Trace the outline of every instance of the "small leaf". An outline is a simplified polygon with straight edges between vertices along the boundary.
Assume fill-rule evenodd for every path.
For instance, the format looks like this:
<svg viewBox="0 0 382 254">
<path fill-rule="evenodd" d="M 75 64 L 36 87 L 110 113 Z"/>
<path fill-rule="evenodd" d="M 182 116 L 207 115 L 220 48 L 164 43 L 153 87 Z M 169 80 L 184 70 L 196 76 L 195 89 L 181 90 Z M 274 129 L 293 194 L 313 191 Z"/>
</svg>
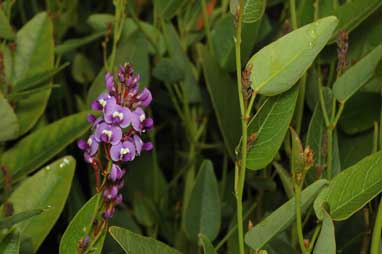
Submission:
<svg viewBox="0 0 382 254">
<path fill-rule="evenodd" d="M 0 253 L 9 254 L 19 254 L 21 241 L 21 237 L 19 232 L 10 232 L 0 243 Z"/>
<path fill-rule="evenodd" d="M 382 152 L 378 152 L 366 157 L 354 165 L 349 168 L 344 170 L 331 180 L 327 190 L 320 195 L 321 203 L 323 204 L 327 203 L 329 208 L 331 218 L 336 221 L 345 220 L 359 210 L 382 191 Z M 315 207 L 319 207 L 319 205 L 315 205 Z"/>
<path fill-rule="evenodd" d="M 2 154 L 1 161 L 1 165 L 4 165 L 7 169 L 13 180 L 17 180 L 21 178 L 39 167 L 49 160 L 63 149 L 82 135 L 90 128 L 90 125 L 86 119 L 88 112 L 82 112 L 61 119 L 53 123 L 43 127 L 25 137 L 14 146 Z M 1 174 L 0 178 L 2 181 L 3 177 Z"/>
<path fill-rule="evenodd" d="M 7 40 L 12 40 L 15 38 L 15 34 L 3 10 L 3 8 L 1 5 L 0 10 L 0 38 L 9 39 Z"/>
<path fill-rule="evenodd" d="M 382 45 L 379 45 L 373 50 L 364 57 L 358 62 L 352 66 L 341 76 L 337 79 L 333 85 L 333 92 L 336 99 L 342 103 L 344 103 L 369 80 L 371 79 L 374 74 L 376 68 L 378 64 L 382 57 Z"/>
<path fill-rule="evenodd" d="M 276 162 L 273 163 L 273 164 L 280 178 L 288 198 L 289 198 L 293 197 L 294 193 L 293 188 L 293 182 L 292 178 L 285 168 L 283 168 L 282 165 Z"/>
<path fill-rule="evenodd" d="M 184 73 L 174 61 L 173 59 L 169 58 L 162 58 L 158 64 L 157 64 L 153 70 L 153 76 L 161 81 L 169 84 L 173 84 L 178 82 L 184 79 L 185 74 Z"/>
<path fill-rule="evenodd" d="M 249 169 L 258 170 L 263 168 L 271 162 L 276 155 L 283 141 L 293 115 L 298 93 L 298 86 L 297 86 L 287 92 L 277 96 L 269 98 L 267 100 L 251 120 L 248 127 L 248 131 L 249 135 L 256 134 L 256 140 L 250 147 L 247 156 L 247 166 Z"/>
<path fill-rule="evenodd" d="M 155 223 L 158 223 L 159 219 L 158 210 L 157 212 L 156 207 L 153 201 L 139 193 L 134 193 L 136 194 L 133 200 L 134 214 L 137 219 L 138 222 L 143 225 L 147 227 L 151 227 L 155 225 Z"/>
<path fill-rule="evenodd" d="M 235 158 L 234 150 L 237 145 L 240 138 L 241 129 L 240 120 L 240 110 L 236 87 L 234 86 L 234 82 L 229 75 L 220 68 L 215 60 L 208 51 L 206 47 L 200 48 L 203 71 L 207 87 L 216 116 L 227 150 L 232 158 Z M 228 103 L 226 98 L 230 98 Z"/>
<path fill-rule="evenodd" d="M 263 15 L 265 10 L 266 5 L 266 1 L 264 0 L 246 0 L 244 6 L 244 11 L 243 13 L 242 22 L 247 23 L 251 23 L 255 22 L 260 19 Z"/>
<path fill-rule="evenodd" d="M 339 23 L 337 28 L 333 34 L 332 39 L 331 37 L 330 43 L 334 43 L 336 41 L 339 31 L 343 31 L 350 32 L 360 24 L 364 20 L 380 7 L 382 5 L 382 1 L 378 0 L 370 0 L 366 1 L 362 0 L 354 0 L 350 1 L 346 1 L 346 3 L 340 6 L 334 11 L 333 15 L 337 16 L 339 20 Z"/>
<path fill-rule="evenodd" d="M 33 250 L 32 252 L 35 253 L 56 222 L 63 209 L 70 190 L 75 168 L 75 162 L 74 158 L 68 156 L 54 162 L 27 179 L 20 184 L 17 189 L 13 192 L 8 201 L 13 205 L 14 211 L 16 214 L 33 209 L 44 208 L 44 212 L 17 224 L 15 227 L 23 236 L 23 238 L 31 242 Z"/>
<path fill-rule="evenodd" d="M 199 238 L 201 241 L 201 243 L 203 247 L 204 254 L 215 254 L 217 253 L 211 242 L 208 238 L 208 237 L 203 234 L 199 234 Z"/>
<path fill-rule="evenodd" d="M 14 225 L 22 221 L 30 218 L 37 215 L 41 214 L 44 211 L 41 209 L 32 209 L 34 210 L 25 211 L 8 217 L 0 218 L 0 229 L 7 228 L 9 228 Z"/>
<path fill-rule="evenodd" d="M 197 242 L 199 233 L 202 233 L 212 240 L 216 237 L 220 229 L 221 217 L 221 210 L 218 186 L 211 161 L 205 159 L 200 167 L 199 172 L 194 185 L 185 213 L 185 228 L 186 234 L 190 240 Z"/>
<path fill-rule="evenodd" d="M 180 252 L 172 248 L 161 242 L 149 237 L 145 237 L 122 228 L 113 226 L 108 230 L 112 236 L 120 245 L 127 254 L 133 254 L 137 253 L 142 254 L 181 254 Z"/>
<path fill-rule="evenodd" d="M 93 64 L 85 55 L 81 53 L 77 53 L 74 58 L 73 63 L 73 65 L 71 69 L 71 73 L 75 81 L 82 84 L 85 84 L 92 81 L 93 80 L 95 76 L 95 72 L 93 68 Z"/>
<path fill-rule="evenodd" d="M 183 0 L 154 0 L 154 4 L 158 11 L 158 15 L 161 17 L 162 17 L 167 20 L 170 20 L 178 11 L 185 1 Z"/>
<path fill-rule="evenodd" d="M 323 219 L 321 231 L 314 248 L 313 254 L 336 254 L 336 253 L 335 230 L 333 222 L 331 218 L 328 213 L 324 210 L 323 211 Z"/>
<path fill-rule="evenodd" d="M 61 45 L 57 45 L 55 49 L 55 53 L 59 55 L 61 55 L 72 51 L 76 49 L 92 42 L 102 37 L 105 33 L 106 32 L 102 31 L 80 38 L 72 39 L 67 39 L 69 40 L 63 42 Z"/>
<path fill-rule="evenodd" d="M 254 227 L 246 233 L 245 237 L 245 241 L 252 249 L 256 250 L 260 249 L 274 237 L 279 233 L 283 231 L 291 224 L 295 221 L 295 198 L 292 198 L 272 213 L 261 222 Z M 310 185 L 305 189 L 303 191 L 301 195 L 301 204 L 302 212 L 305 212 L 312 203 L 318 194 L 322 189 L 329 182 L 326 180 L 319 180 L 314 183 Z"/>
<path fill-rule="evenodd" d="M 87 236 L 91 236 L 91 241 L 94 240 L 93 232 L 91 231 L 96 214 L 99 206 L 101 195 L 94 195 L 91 199 L 86 202 L 83 206 L 77 213 L 66 229 L 61 239 L 59 249 L 59 254 L 70 254 L 77 253 L 78 247 L 78 241 L 85 238 Z M 102 234 L 100 238 L 93 247 L 96 251 L 91 253 L 97 254 L 101 253 L 106 231 L 106 226 L 104 229 L 105 232 L 99 232 L 99 234 Z"/>
<path fill-rule="evenodd" d="M 96 31 L 105 31 L 109 28 L 108 27 L 113 25 L 114 21 L 114 17 L 112 14 L 100 13 L 94 13 L 96 14 L 91 14 L 87 19 L 86 23 L 90 26 Z"/>
<path fill-rule="evenodd" d="M 1 142 L 13 139 L 17 137 L 18 137 L 19 131 L 19 124 L 17 118 L 13 109 L 9 104 L 6 98 L 5 99 L 1 93 L 0 94 L 0 120 L 1 118 L 0 125 L 0 142 Z"/>
<path fill-rule="evenodd" d="M 319 20 L 291 32 L 265 47 L 256 53 L 249 61 L 246 68 L 251 72 L 250 79 L 252 88 L 258 93 L 269 96 L 277 95 L 291 88 L 310 66 L 318 54 L 324 47 L 331 36 L 338 22 L 337 17 L 330 16 Z"/>
</svg>

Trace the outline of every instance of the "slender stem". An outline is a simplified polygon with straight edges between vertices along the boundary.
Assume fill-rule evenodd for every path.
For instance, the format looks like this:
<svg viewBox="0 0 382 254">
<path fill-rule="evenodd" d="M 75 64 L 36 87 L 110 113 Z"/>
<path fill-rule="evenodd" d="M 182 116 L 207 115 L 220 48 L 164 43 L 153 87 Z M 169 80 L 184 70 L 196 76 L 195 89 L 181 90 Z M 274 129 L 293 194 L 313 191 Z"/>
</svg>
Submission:
<svg viewBox="0 0 382 254">
<path fill-rule="evenodd" d="M 333 126 L 336 127 L 339 119 L 343 111 L 344 107 L 344 103 L 340 103 L 340 105 L 337 113 L 335 117 L 335 119 L 333 123 Z"/>
<path fill-rule="evenodd" d="M 330 127 L 328 128 L 327 129 L 327 174 L 329 181 L 332 177 L 332 169 L 333 161 L 332 163 L 333 157 L 333 129 L 334 128 Z"/>
<path fill-rule="evenodd" d="M 378 122 L 374 122 L 374 126 L 373 139 L 373 144 L 372 153 L 374 153 L 378 151 L 378 145 L 379 129 Z"/>
<path fill-rule="evenodd" d="M 202 12 L 204 24 L 204 28 L 207 38 L 207 42 L 210 52 L 211 50 L 214 54 L 214 51 L 212 43 L 212 39 L 210 29 L 209 18 L 207 10 L 206 0 L 203 0 L 201 1 L 202 5 Z"/>
<path fill-rule="evenodd" d="M 115 15 L 115 19 L 113 35 L 113 43 L 109 66 L 109 71 L 112 71 L 114 66 L 118 41 L 119 41 L 122 32 L 125 15 L 125 10 L 126 0 L 118 0 L 120 1 L 116 1 L 115 8 L 116 8 Z"/>
<path fill-rule="evenodd" d="M 382 196 L 379 203 L 379 204 L 375 222 L 373 231 L 371 244 L 370 253 L 373 254 L 380 254 L 380 244 L 381 240 L 382 222 Z"/>
<path fill-rule="evenodd" d="M 296 11 L 296 7 L 295 0 L 289 0 L 289 4 L 290 4 L 289 8 L 290 10 L 291 22 L 293 30 L 297 29 L 298 25 L 297 22 Z"/>
<path fill-rule="evenodd" d="M 322 224 L 318 224 L 316 227 L 312 237 L 310 241 L 308 252 L 309 252 L 310 254 L 313 249 L 315 243 L 317 239 L 321 229 Z"/>
<path fill-rule="evenodd" d="M 303 230 L 302 225 L 302 221 L 301 202 L 301 185 L 297 184 L 295 184 L 295 205 L 296 217 L 297 231 L 298 239 L 301 251 L 303 252 L 301 253 L 305 253 L 306 249 L 304 242 Z"/>
<path fill-rule="evenodd" d="M 323 94 L 322 83 L 320 76 L 318 82 L 320 83 L 318 84 L 319 90 L 319 97 L 321 108 L 322 113 L 323 113 L 325 124 L 327 126 L 329 126 L 330 123 L 326 106 Z"/>
</svg>

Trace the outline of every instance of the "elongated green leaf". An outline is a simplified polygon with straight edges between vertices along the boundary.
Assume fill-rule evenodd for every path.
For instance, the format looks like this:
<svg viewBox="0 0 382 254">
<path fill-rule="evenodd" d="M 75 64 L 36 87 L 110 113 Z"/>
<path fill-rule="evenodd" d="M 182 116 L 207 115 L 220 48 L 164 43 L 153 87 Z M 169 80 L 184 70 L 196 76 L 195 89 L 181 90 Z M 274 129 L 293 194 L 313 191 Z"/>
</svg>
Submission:
<svg viewBox="0 0 382 254">
<path fill-rule="evenodd" d="M 323 210 L 323 216 L 324 214 L 321 231 L 314 248 L 313 254 L 335 254 L 336 252 L 335 231 L 333 222 L 331 218 L 327 212 Z"/>
<path fill-rule="evenodd" d="M 324 18 L 300 28 L 286 35 L 265 47 L 255 54 L 249 61 L 246 68 L 251 72 L 250 78 L 252 88 L 258 93 L 270 96 L 279 94 L 291 88 L 309 67 L 319 53 L 324 47 L 331 36 L 338 22 L 336 18 L 332 16 Z"/>
<path fill-rule="evenodd" d="M 23 26 L 16 36 L 16 43 L 17 45 L 15 54 L 13 75 L 12 82 L 14 90 L 19 88 L 16 85 L 19 81 L 35 75 L 36 74 L 53 69 L 54 57 L 53 24 L 50 17 L 45 12 L 36 15 L 28 23 Z M 51 88 L 34 94 L 23 100 L 17 103 L 15 111 L 19 120 L 20 128 L 19 134 L 22 135 L 32 128 L 36 123 L 44 111 L 51 91 Z"/>
<path fill-rule="evenodd" d="M 382 152 L 378 152 L 366 157 L 351 167 L 342 171 L 342 172 L 332 179 L 326 191 L 320 194 L 321 203 L 323 204 L 327 203 L 330 213 L 331 219 L 338 221 L 345 220 L 360 209 L 367 203 L 382 191 Z M 316 211 L 321 206 L 315 204 Z"/>
<path fill-rule="evenodd" d="M 145 237 L 122 228 L 113 226 L 114 227 L 110 227 L 109 231 L 112 236 L 120 245 L 127 254 L 133 254 L 137 253 L 142 254 L 181 254 L 180 252 L 170 247 L 165 244 L 154 239 L 149 237 Z"/>
<path fill-rule="evenodd" d="M 77 253 L 78 247 L 78 241 L 81 239 L 86 239 L 84 238 L 89 235 L 91 243 L 94 239 L 94 236 L 91 230 L 93 225 L 94 218 L 96 218 L 96 214 L 100 200 L 100 195 L 94 195 L 77 213 L 66 229 L 61 239 L 59 249 L 59 254 L 68 254 Z M 93 244 L 95 254 L 101 253 L 105 237 L 105 232 L 99 232 L 99 234 L 102 234 L 98 240 L 94 246 Z"/>
<path fill-rule="evenodd" d="M 241 131 L 240 126 L 240 112 L 238 96 L 231 96 L 237 92 L 234 83 L 230 76 L 219 67 L 215 59 L 211 55 L 205 47 L 201 49 L 202 55 L 201 53 L 203 67 L 203 71 L 206 81 L 207 87 L 217 119 L 226 147 L 231 157 L 234 158 L 234 150 L 238 143 Z M 230 98 L 229 102 L 227 102 L 226 98 Z"/>
<path fill-rule="evenodd" d="M 211 240 L 215 239 L 220 229 L 221 217 L 221 210 L 219 192 L 218 186 L 211 161 L 205 159 L 201 166 L 192 191 L 185 213 L 185 229 L 187 237 L 191 240 L 196 241 L 198 240 L 198 235 L 201 233 L 205 235 Z"/>
<path fill-rule="evenodd" d="M 0 243 L 0 253 L 11 254 L 19 254 L 20 249 L 21 237 L 19 232 L 12 232 L 6 236 Z"/>
<path fill-rule="evenodd" d="M 343 30 L 347 32 L 351 32 L 355 28 L 364 20 L 380 7 L 382 5 L 382 1 L 378 0 L 370 0 L 366 1 L 362 0 L 351 0 L 353 1 L 348 1 L 344 4 L 339 7 L 334 11 L 333 15 L 337 16 L 339 20 L 339 23 L 337 28 L 333 34 L 332 39 L 331 37 L 330 44 L 336 41 L 338 34 L 338 32 Z"/>
<path fill-rule="evenodd" d="M 17 82 L 15 85 L 15 89 L 13 90 L 11 94 L 14 92 L 24 91 L 25 90 L 34 88 L 40 84 L 49 81 L 50 79 L 69 65 L 69 63 L 65 63 L 57 68 L 55 68 L 35 74 Z"/>
<path fill-rule="evenodd" d="M 0 38 L 11 40 L 15 38 L 15 34 L 4 12 L 2 7 L 0 7 Z"/>
<path fill-rule="evenodd" d="M 32 209 L 34 210 L 25 211 L 8 217 L 2 218 L 0 220 L 0 229 L 4 228 L 8 228 L 22 221 L 30 218 L 37 215 L 41 214 L 44 211 L 41 209 Z"/>
<path fill-rule="evenodd" d="M 169 84 L 173 84 L 180 81 L 184 79 L 185 74 L 184 73 L 179 67 L 179 66 L 175 64 L 174 60 L 170 58 L 162 58 L 158 64 L 157 64 L 153 70 L 153 76 L 162 81 L 162 82 L 166 82 Z"/>
<path fill-rule="evenodd" d="M 35 88 L 31 88 L 31 89 L 19 92 L 13 92 L 7 95 L 7 99 L 11 100 L 9 101 L 19 102 L 27 98 L 43 91 L 49 90 L 53 88 L 57 88 L 60 87 L 59 85 L 49 84 L 39 87 Z"/>
<path fill-rule="evenodd" d="M 88 112 L 83 112 L 69 116 L 39 129 L 21 140 L 14 146 L 3 154 L 1 158 L 1 164 L 7 168 L 10 175 L 16 180 L 38 168 L 62 150 L 68 145 L 77 139 L 87 131 L 90 127 L 90 125 L 86 119 Z M 0 178 L 2 181 L 3 177 L 1 174 Z"/>
<path fill-rule="evenodd" d="M 245 241 L 252 249 L 256 250 L 260 249 L 274 237 L 279 233 L 286 229 L 291 223 L 295 221 L 295 199 L 293 198 L 287 202 L 276 210 L 261 222 L 254 227 L 246 233 L 245 237 Z M 307 187 L 302 193 L 301 199 L 301 203 L 302 211 L 305 212 L 325 185 L 329 182 L 325 180 L 319 180 Z"/>
<path fill-rule="evenodd" d="M 72 39 L 70 39 L 66 41 L 62 44 L 57 46 L 55 49 L 55 53 L 60 55 L 63 54 L 67 53 L 85 45 L 94 41 L 102 37 L 105 33 L 106 32 L 102 31 L 91 35 L 80 38 Z"/>
<path fill-rule="evenodd" d="M 283 141 L 293 115 L 298 93 L 298 88 L 297 86 L 287 92 L 282 94 L 268 99 L 251 120 L 248 129 L 249 136 L 256 132 L 256 140 L 250 147 L 247 156 L 247 168 L 255 170 L 262 169 L 273 160 Z"/>
<path fill-rule="evenodd" d="M 244 6 L 244 11 L 242 19 L 242 22 L 247 23 L 251 23 L 255 22 L 261 18 L 264 12 L 266 5 L 266 1 L 264 0 L 246 0 Z"/>
<path fill-rule="evenodd" d="M 217 253 L 214 247 L 211 242 L 208 238 L 208 237 L 203 234 L 199 234 L 199 238 L 201 241 L 202 247 L 203 245 L 204 254 L 215 254 Z"/>
<path fill-rule="evenodd" d="M 333 92 L 337 100 L 344 103 L 358 90 L 364 85 L 365 85 L 367 81 L 371 79 L 373 75 L 378 64 L 382 57 L 382 45 L 379 45 L 373 50 L 364 57 L 358 62 L 348 69 L 341 77 L 337 79 L 333 85 Z"/>
<path fill-rule="evenodd" d="M 159 222 L 159 216 L 154 202 L 150 199 L 138 193 L 137 192 L 133 200 L 134 213 L 136 218 L 139 223 L 147 227 L 151 227 L 155 225 L 154 224 Z"/>
<path fill-rule="evenodd" d="M 37 251 L 39 247 L 54 225 L 64 207 L 67 197 L 68 197 L 75 168 L 75 160 L 71 156 L 67 156 L 52 163 L 31 177 L 27 178 L 12 194 L 9 199 L 13 206 L 16 214 L 33 209 L 41 208 L 45 208 L 44 212 L 17 224 L 15 227 L 22 234 L 23 238 L 31 243 L 33 248 L 33 254 Z"/>
<path fill-rule="evenodd" d="M 292 178 L 286 169 L 283 168 L 282 165 L 276 162 L 273 163 L 273 164 L 281 180 L 283 186 L 288 198 L 290 198 L 294 195 L 293 186 L 293 182 Z"/>
<path fill-rule="evenodd" d="M 0 120 L 1 118 L 0 125 L 0 142 L 9 140 L 17 137 L 19 133 L 19 124 L 17 118 L 13 109 L 9 104 L 7 100 L 3 97 L 2 93 L 0 93 Z"/>
<path fill-rule="evenodd" d="M 94 13 L 96 14 L 92 14 L 87 18 L 86 23 L 90 26 L 96 31 L 106 31 L 110 25 L 113 25 L 114 21 L 114 17 L 112 14 L 100 13 Z"/>
<path fill-rule="evenodd" d="M 158 11 L 160 16 L 166 19 L 167 20 L 171 19 L 177 12 L 183 4 L 186 1 L 182 0 L 154 0 L 154 4 Z"/>
</svg>

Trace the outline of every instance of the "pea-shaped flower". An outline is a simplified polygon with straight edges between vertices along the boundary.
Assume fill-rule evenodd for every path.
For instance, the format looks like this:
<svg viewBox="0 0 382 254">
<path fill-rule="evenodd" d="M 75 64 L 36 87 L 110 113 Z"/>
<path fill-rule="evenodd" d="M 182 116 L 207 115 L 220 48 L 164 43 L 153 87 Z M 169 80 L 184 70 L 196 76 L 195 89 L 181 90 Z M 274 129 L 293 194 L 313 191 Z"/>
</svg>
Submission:
<svg viewBox="0 0 382 254">
<path fill-rule="evenodd" d="M 111 147 L 110 152 L 111 157 L 113 161 L 130 161 L 134 159 L 135 157 L 136 152 L 135 149 L 134 144 L 129 141 L 125 141 Z"/>
<path fill-rule="evenodd" d="M 97 127 L 95 135 L 95 139 L 99 142 L 103 142 L 112 144 L 113 145 L 120 143 L 122 136 L 122 130 L 117 126 L 113 126 L 106 123 L 102 123 L 97 126 Z"/>
<path fill-rule="evenodd" d="M 129 126 L 131 122 L 131 120 L 133 116 L 130 110 L 126 107 L 121 106 L 117 104 L 116 104 L 115 100 L 113 101 L 109 101 L 105 107 L 105 114 L 104 118 L 105 122 L 111 124 L 115 125 L 119 125 L 120 127 L 125 128 Z"/>
</svg>

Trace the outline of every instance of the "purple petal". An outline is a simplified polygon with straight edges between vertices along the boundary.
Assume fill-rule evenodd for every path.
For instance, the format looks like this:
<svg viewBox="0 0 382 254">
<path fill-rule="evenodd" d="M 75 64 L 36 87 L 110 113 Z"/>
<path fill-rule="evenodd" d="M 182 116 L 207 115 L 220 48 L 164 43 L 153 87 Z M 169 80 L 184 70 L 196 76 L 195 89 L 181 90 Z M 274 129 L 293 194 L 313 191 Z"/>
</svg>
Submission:
<svg viewBox="0 0 382 254">
<path fill-rule="evenodd" d="M 121 204 L 123 202 L 123 198 L 122 194 L 119 194 L 116 199 L 116 204 Z"/>
<path fill-rule="evenodd" d="M 118 143 L 120 144 L 114 145 L 112 146 L 110 150 L 110 154 L 113 161 L 119 161 L 120 159 L 120 151 L 123 147 L 122 148 L 122 143 Z"/>
<path fill-rule="evenodd" d="M 139 155 L 142 149 L 142 147 L 143 143 L 141 139 L 138 135 L 134 135 L 133 138 L 136 149 L 136 153 Z"/>
<path fill-rule="evenodd" d="M 87 142 L 83 139 L 81 139 L 77 141 L 77 146 L 80 148 L 78 149 L 85 150 L 87 147 Z"/>
<path fill-rule="evenodd" d="M 89 154 L 85 152 L 84 154 L 84 158 L 85 162 L 92 164 L 94 161 L 93 157 L 89 155 Z"/>
<path fill-rule="evenodd" d="M 116 145 L 116 144 L 120 143 L 120 142 L 122 138 L 122 131 L 120 127 L 116 126 L 112 126 L 111 129 L 112 134 L 110 138 L 110 142 L 112 145 Z"/>
<path fill-rule="evenodd" d="M 147 151 L 151 151 L 153 148 L 153 144 L 151 142 L 147 142 L 143 144 L 142 149 L 142 150 Z"/>
<path fill-rule="evenodd" d="M 96 120 L 96 119 L 95 115 L 91 114 L 90 113 L 87 117 L 87 121 L 90 123 L 94 124 Z"/>
<path fill-rule="evenodd" d="M 153 127 L 154 123 L 152 118 L 147 118 L 143 121 L 143 126 L 146 128 L 144 129 L 148 131 L 151 130 Z"/>
<path fill-rule="evenodd" d="M 89 138 L 87 142 L 88 147 L 88 151 L 90 155 L 94 155 L 97 151 L 99 146 L 99 143 L 96 141 L 95 136 L 93 133 Z"/>
<path fill-rule="evenodd" d="M 120 107 L 120 113 L 122 113 L 123 117 L 122 121 L 120 122 L 120 126 L 123 128 L 125 128 L 129 126 L 131 122 L 133 117 L 134 117 L 131 111 L 126 107 Z"/>
<path fill-rule="evenodd" d="M 116 90 L 115 87 L 114 78 L 112 74 L 108 72 L 107 72 L 105 76 L 105 80 L 106 88 L 109 90 L 107 91 L 114 92 Z"/>
</svg>

